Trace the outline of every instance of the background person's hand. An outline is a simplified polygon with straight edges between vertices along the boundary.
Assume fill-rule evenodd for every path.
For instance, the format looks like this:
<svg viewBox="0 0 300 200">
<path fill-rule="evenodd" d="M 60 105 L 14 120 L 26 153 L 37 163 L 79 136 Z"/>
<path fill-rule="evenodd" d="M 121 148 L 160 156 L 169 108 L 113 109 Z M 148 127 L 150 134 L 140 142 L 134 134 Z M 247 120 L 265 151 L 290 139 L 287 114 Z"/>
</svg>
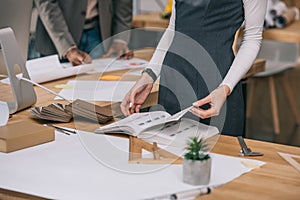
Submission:
<svg viewBox="0 0 300 200">
<path fill-rule="evenodd" d="M 126 42 L 121 41 L 117 40 L 113 42 L 110 48 L 104 56 L 103 54 L 103 58 L 108 58 L 115 54 L 116 54 L 117 58 L 120 58 L 122 55 L 122 58 L 126 59 L 130 59 L 134 57 L 133 51 L 129 50 Z"/>
<path fill-rule="evenodd" d="M 147 73 L 143 73 L 141 77 L 126 95 L 121 104 L 121 109 L 124 115 L 127 116 L 132 114 L 135 112 L 139 112 L 142 105 L 144 103 L 151 91 L 153 86 L 153 80 Z"/>
<path fill-rule="evenodd" d="M 80 50 L 76 48 L 71 48 L 66 54 L 65 56 L 68 60 L 73 66 L 84 64 L 90 63 L 92 62 L 92 58 L 87 53 Z"/>
<path fill-rule="evenodd" d="M 203 119 L 210 118 L 210 117 L 219 115 L 219 113 L 227 97 L 230 93 L 230 89 L 228 86 L 224 85 L 222 85 L 210 93 L 209 95 L 202 99 L 198 101 L 193 103 L 193 108 L 189 111 L 193 114 Z M 211 108 L 204 110 L 206 109 L 199 108 L 204 105 L 209 103 L 210 107 Z"/>
</svg>

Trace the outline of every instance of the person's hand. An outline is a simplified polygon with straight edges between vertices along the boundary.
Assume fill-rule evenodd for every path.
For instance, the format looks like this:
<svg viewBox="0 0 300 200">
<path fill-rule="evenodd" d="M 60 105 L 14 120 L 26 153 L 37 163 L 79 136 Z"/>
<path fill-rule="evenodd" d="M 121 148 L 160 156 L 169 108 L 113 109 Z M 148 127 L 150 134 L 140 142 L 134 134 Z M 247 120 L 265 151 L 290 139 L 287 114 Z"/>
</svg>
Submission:
<svg viewBox="0 0 300 200">
<path fill-rule="evenodd" d="M 117 58 L 121 58 L 121 57 L 125 59 L 130 59 L 134 57 L 133 51 L 129 50 L 126 42 L 120 41 L 119 42 L 118 40 L 113 42 L 110 48 L 104 56 L 103 54 L 103 58 L 108 58 L 114 54 L 118 55 L 117 56 Z"/>
<path fill-rule="evenodd" d="M 71 48 L 66 54 L 65 56 L 68 60 L 73 66 L 84 64 L 87 64 L 92 62 L 92 58 L 87 53 L 80 50 L 76 48 Z"/>
<path fill-rule="evenodd" d="M 143 73 L 141 77 L 126 95 L 121 104 L 121 109 L 124 115 L 127 116 L 132 114 L 135 112 L 139 112 L 142 105 L 145 101 L 150 93 L 153 86 L 153 80 L 147 73 Z"/>
<path fill-rule="evenodd" d="M 193 108 L 189 111 L 193 114 L 203 119 L 208 118 L 219 115 L 219 113 L 227 97 L 230 93 L 230 88 L 224 84 L 213 91 L 207 96 L 204 98 L 198 101 L 193 103 Z M 210 107 L 210 108 L 206 110 L 201 108 L 200 107 L 204 105 L 209 103 Z"/>
</svg>

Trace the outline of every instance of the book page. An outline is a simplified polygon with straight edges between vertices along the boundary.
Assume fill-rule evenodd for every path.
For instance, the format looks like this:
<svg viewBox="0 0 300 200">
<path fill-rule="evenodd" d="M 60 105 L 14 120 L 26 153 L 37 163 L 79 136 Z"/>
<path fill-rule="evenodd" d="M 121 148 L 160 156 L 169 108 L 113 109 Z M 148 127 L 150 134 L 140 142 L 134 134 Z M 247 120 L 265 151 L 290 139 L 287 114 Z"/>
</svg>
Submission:
<svg viewBox="0 0 300 200">
<path fill-rule="evenodd" d="M 176 121 L 178 120 L 190 110 L 193 106 L 189 106 L 191 107 L 188 107 L 185 109 L 171 116 L 167 119 L 167 122 Z"/>
<path fill-rule="evenodd" d="M 136 136 L 140 134 L 143 131 L 147 129 L 155 126 L 159 124 L 163 124 L 170 115 L 166 112 L 162 111 L 152 111 L 154 112 L 136 113 L 135 113 L 121 120 L 103 127 L 98 128 L 95 133 L 109 133 L 116 132 L 120 131 L 125 132 L 130 135 Z"/>
<path fill-rule="evenodd" d="M 196 137 L 205 139 L 210 138 L 214 136 L 219 134 L 219 131 L 217 127 L 207 125 L 191 119 L 183 118 L 182 120 L 170 122 L 166 124 L 162 127 L 158 129 L 154 129 L 143 132 L 138 137 L 149 142 L 156 142 L 159 144 L 175 146 L 184 148 L 186 145 L 188 139 L 192 137 Z"/>
<path fill-rule="evenodd" d="M 190 110 L 192 106 L 189 107 L 171 116 L 170 114 L 164 111 L 157 111 L 141 113 L 135 113 L 119 121 L 100 128 L 95 131 L 98 133 L 104 133 L 102 132 L 110 133 L 115 132 L 113 133 L 119 132 L 121 131 L 134 136 L 137 136 L 144 131 L 149 131 L 151 130 L 156 131 L 165 126 L 165 123 L 174 122 L 178 121 L 180 118 Z"/>
</svg>

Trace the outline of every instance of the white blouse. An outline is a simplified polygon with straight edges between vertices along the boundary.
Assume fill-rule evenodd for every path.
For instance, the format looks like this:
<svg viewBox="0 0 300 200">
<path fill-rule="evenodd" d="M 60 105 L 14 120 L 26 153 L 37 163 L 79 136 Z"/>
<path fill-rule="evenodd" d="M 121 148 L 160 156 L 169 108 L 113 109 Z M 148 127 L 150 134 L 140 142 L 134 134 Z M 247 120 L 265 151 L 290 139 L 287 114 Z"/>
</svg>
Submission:
<svg viewBox="0 0 300 200">
<path fill-rule="evenodd" d="M 258 53 L 261 44 L 263 27 L 265 15 L 267 4 L 267 0 L 243 0 L 245 20 L 243 24 L 244 28 L 244 34 L 242 42 L 237 54 L 231 66 L 229 71 L 220 85 L 227 85 L 230 89 L 231 92 L 235 86 L 248 71 L 255 59 Z M 156 75 L 159 76 L 161 69 L 162 63 L 167 52 L 170 46 L 174 36 L 175 24 L 175 0 L 173 0 L 173 4 L 172 13 L 170 20 L 169 25 L 162 37 L 151 59 L 147 68 L 151 68 Z"/>
</svg>

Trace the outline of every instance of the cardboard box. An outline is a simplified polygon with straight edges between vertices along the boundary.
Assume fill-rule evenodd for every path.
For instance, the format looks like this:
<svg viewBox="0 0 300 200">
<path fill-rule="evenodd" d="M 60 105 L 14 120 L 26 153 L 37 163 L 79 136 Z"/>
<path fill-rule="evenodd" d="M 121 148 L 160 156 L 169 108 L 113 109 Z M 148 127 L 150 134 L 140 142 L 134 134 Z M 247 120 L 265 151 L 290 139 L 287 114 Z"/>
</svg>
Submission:
<svg viewBox="0 0 300 200">
<path fill-rule="evenodd" d="M 5 126 L 0 127 L 0 152 L 4 152 L 7 153 L 22 149 L 33 146 L 41 144 L 52 141 L 55 139 L 54 129 L 49 127 L 45 127 L 45 126 L 29 122 L 17 122 L 15 123 L 9 124 Z"/>
</svg>

